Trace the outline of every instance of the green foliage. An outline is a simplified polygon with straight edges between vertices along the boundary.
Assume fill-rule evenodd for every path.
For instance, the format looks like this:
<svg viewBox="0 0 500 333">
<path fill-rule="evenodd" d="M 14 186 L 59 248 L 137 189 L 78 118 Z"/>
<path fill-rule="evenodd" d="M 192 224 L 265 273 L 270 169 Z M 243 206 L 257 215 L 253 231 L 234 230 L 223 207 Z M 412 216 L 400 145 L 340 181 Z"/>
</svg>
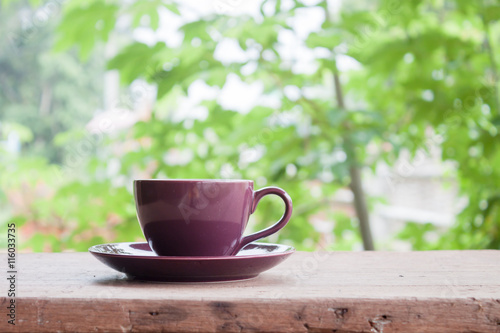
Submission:
<svg viewBox="0 0 500 333">
<path fill-rule="evenodd" d="M 29 139 L 25 137 L 27 131 L 15 129 L 14 132 L 23 137 L 22 155 L 46 156 L 52 163 L 62 163 L 65 152 L 54 146 L 52 142 L 57 133 L 83 128 L 91 118 L 93 111 L 97 109 L 101 103 L 102 84 L 99 76 L 104 66 L 103 61 L 94 56 L 87 64 L 80 64 L 77 57 L 71 52 L 55 54 L 51 50 L 53 43 L 56 20 L 42 9 L 39 15 L 49 15 L 47 22 L 36 21 L 37 9 L 26 5 L 16 3 L 0 10 L 0 41 L 3 46 L 0 50 L 0 135 L 4 141 L 14 125 L 19 124 L 30 130 Z M 26 22 L 20 23 L 21 12 Z"/>
<path fill-rule="evenodd" d="M 380 25 L 377 34 L 386 32 L 386 38 L 367 44 L 365 48 L 351 54 L 363 63 L 367 73 L 359 80 L 371 79 L 376 86 L 353 87 L 376 109 L 385 110 L 394 133 L 411 133 L 411 129 L 430 127 L 443 138 L 442 147 L 442 159 L 457 162 L 461 193 L 469 198 L 469 204 L 458 217 L 455 226 L 434 246 L 438 248 L 498 248 L 498 232 L 500 217 L 497 210 L 498 202 L 494 199 L 499 195 L 498 153 L 500 148 L 496 120 L 499 116 L 498 82 L 496 52 L 498 48 L 493 42 L 499 31 L 494 18 L 495 9 L 491 8 L 491 16 L 485 14 L 485 8 L 482 1 L 474 2 L 450 1 L 440 5 L 430 2 L 422 2 L 415 6 L 411 19 L 398 25 Z M 421 147 L 422 133 L 417 131 L 417 135 L 398 135 L 402 145 L 414 152 Z M 424 236 L 431 231 L 424 228 L 417 233 L 413 224 L 406 227 L 406 235 L 415 231 L 413 242 L 415 248 L 424 248 Z M 405 13 L 408 8 L 403 4 L 390 20 L 403 19 L 400 13 Z M 490 203 L 494 207 L 485 212 Z"/>
<path fill-rule="evenodd" d="M 119 6 L 115 4 L 97 1 L 91 2 L 76 1 L 77 4 L 70 5 L 66 9 L 63 18 L 59 25 L 59 29 L 63 29 L 67 39 L 59 39 L 55 47 L 56 50 L 64 50 L 76 44 L 79 46 L 79 53 L 81 58 L 86 60 L 94 48 L 97 41 L 107 41 L 111 32 L 115 26 Z"/>
<path fill-rule="evenodd" d="M 119 140 L 104 140 L 98 154 L 74 167 L 63 181 L 47 181 L 54 192 L 33 200 L 24 225 L 48 226 L 45 232 L 35 233 L 27 244 L 36 250 L 82 249 L 97 242 L 134 239 L 139 235 L 129 183 L 138 175 L 155 178 L 254 178 L 257 187 L 276 185 L 285 188 L 294 200 L 295 209 L 291 224 L 271 240 L 292 243 L 300 249 L 311 250 L 323 246 L 329 235 L 335 239 L 328 249 L 351 250 L 360 246 L 356 219 L 347 212 L 332 208 L 332 198 L 338 189 L 349 185 L 349 168 L 355 165 L 375 168 L 380 161 L 393 164 L 403 149 L 413 154 L 427 145 L 429 130 L 441 138 L 442 159 L 456 162 L 460 191 L 469 201 L 451 230 L 441 231 L 429 224 L 408 223 L 398 237 L 410 241 L 415 249 L 451 248 L 500 248 L 500 166 L 498 67 L 499 7 L 488 2 L 459 0 L 394 2 L 382 0 L 360 9 L 347 3 L 341 14 L 335 15 L 325 1 L 310 6 L 294 0 L 292 8 L 287 8 L 279 1 L 262 1 L 261 17 L 213 15 L 186 22 L 180 27 L 183 37 L 178 48 L 159 40 L 151 45 L 130 38 L 132 29 L 140 27 L 159 32 L 162 9 L 180 16 L 188 9 L 183 4 L 160 1 L 75 1 L 65 5 L 58 29 L 56 50 L 66 50 L 76 46 L 81 58 L 86 59 L 104 42 L 119 44 L 121 49 L 107 64 L 108 68 L 118 70 L 123 85 L 146 81 L 157 88 L 156 103 L 150 118 L 136 123 L 133 128 L 120 134 Z M 224 109 L 217 99 L 202 101 L 200 105 L 207 115 L 194 117 L 179 109 L 181 99 L 186 97 L 193 82 L 200 81 L 219 89 L 226 85 L 231 74 L 247 83 L 261 83 L 264 96 L 275 99 L 277 107 L 256 104 L 248 113 Z M 302 10 L 320 9 L 325 16 L 320 30 L 309 32 L 293 49 L 305 48 L 312 53 L 312 70 L 300 70 L 294 52 L 285 48 L 284 36 L 300 36 L 294 21 Z M 250 226 L 253 230 L 261 229 L 280 217 L 281 201 L 266 198 L 259 206 Z M 249 56 L 246 60 L 228 62 L 214 57 L 218 44 L 231 39 Z M 340 108 L 333 86 L 334 75 L 340 75 L 341 88 L 355 107 Z M 354 71 L 339 71 L 339 56 L 355 59 L 362 67 Z M 316 221 L 334 221 L 330 232 L 323 232 Z M 118 153 L 110 154 L 119 141 L 132 144 Z M 391 148 L 369 153 L 367 147 L 373 143 Z M 117 19 L 129 17 L 129 27 L 117 29 Z M 108 171 L 113 158 L 119 165 L 118 171 Z M 52 167 L 46 162 L 36 161 L 42 170 Z M 14 168 L 5 173 L 11 177 L 18 171 Z M 61 135 L 58 141 L 63 143 L 69 136 Z"/>
<path fill-rule="evenodd" d="M 399 233 L 398 237 L 399 239 L 408 241 L 412 245 L 413 249 L 418 250 L 428 250 L 435 249 L 436 244 L 434 244 L 429 238 L 432 233 L 436 234 L 436 228 L 432 223 L 421 224 L 413 222 L 408 222 L 404 229 Z"/>
</svg>

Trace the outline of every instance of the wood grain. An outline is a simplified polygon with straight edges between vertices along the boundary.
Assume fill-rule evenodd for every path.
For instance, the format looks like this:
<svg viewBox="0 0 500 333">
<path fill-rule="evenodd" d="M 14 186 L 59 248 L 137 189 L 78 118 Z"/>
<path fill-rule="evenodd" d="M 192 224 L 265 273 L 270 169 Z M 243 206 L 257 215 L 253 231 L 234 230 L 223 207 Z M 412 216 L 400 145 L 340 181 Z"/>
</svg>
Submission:
<svg viewBox="0 0 500 333">
<path fill-rule="evenodd" d="M 390 252 L 371 252 L 297 253 L 279 266 L 251 280 L 221 283 L 155 283 L 133 280 L 104 266 L 88 253 L 58 253 L 20 254 L 18 258 L 18 277 L 16 305 L 16 326 L 8 325 L 4 310 L 0 331 L 33 332 L 69 331 L 74 332 L 118 332 L 151 331 L 180 332 L 215 331 L 228 332 L 500 332 L 500 251 L 448 251 L 400 253 Z M 0 301 L 2 309 L 6 309 L 8 298 L 2 297 Z M 7 286 L 3 280 L 2 288 L 7 291 Z"/>
</svg>

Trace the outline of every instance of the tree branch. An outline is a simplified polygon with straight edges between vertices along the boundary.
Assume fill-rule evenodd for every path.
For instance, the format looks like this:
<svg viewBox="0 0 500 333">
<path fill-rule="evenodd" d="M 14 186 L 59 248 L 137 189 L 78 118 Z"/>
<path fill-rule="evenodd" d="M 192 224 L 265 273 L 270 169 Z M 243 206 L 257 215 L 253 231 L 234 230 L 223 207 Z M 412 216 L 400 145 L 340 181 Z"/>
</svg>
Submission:
<svg viewBox="0 0 500 333">
<path fill-rule="evenodd" d="M 484 16 L 485 15 L 481 15 L 482 20 L 484 28 L 485 35 L 485 39 L 484 43 L 487 51 L 490 62 L 491 70 L 493 75 L 494 95 L 494 101 L 497 114 L 500 113 L 500 101 L 498 89 L 498 82 L 499 78 L 498 73 L 498 69 L 492 45 L 489 25 Z"/>
<path fill-rule="evenodd" d="M 350 176 L 351 180 L 350 187 L 354 197 L 354 203 L 356 214 L 359 220 L 361 236 L 362 236 L 363 244 L 365 250 L 374 250 L 374 246 L 370 226 L 368 210 L 362 184 L 361 174 L 354 148 L 348 134 L 346 134 L 344 138 L 344 145 L 346 154 L 348 159 Z M 346 112 L 346 107 L 344 101 L 344 97 L 338 73 L 336 66 L 333 71 L 335 95 L 337 99 L 338 107 Z"/>
</svg>

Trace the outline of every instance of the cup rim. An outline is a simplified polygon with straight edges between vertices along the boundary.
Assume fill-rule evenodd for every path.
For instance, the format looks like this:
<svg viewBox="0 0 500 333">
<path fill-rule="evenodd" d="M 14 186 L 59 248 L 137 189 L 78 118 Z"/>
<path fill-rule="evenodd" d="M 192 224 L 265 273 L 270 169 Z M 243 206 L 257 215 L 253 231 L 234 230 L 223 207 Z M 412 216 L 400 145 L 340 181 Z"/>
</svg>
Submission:
<svg viewBox="0 0 500 333">
<path fill-rule="evenodd" d="M 197 182 L 204 181 L 202 182 L 227 183 L 239 183 L 246 182 L 253 183 L 253 180 L 241 179 L 196 179 L 192 178 L 194 179 L 135 179 L 132 181 L 137 182 L 189 182 Z"/>
</svg>

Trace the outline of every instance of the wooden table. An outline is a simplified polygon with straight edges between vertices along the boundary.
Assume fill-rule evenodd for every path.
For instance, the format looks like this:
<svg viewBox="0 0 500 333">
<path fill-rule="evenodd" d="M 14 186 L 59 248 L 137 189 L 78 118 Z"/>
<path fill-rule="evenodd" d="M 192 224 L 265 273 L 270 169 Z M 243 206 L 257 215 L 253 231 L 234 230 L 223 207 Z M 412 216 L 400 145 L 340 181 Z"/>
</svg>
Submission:
<svg viewBox="0 0 500 333">
<path fill-rule="evenodd" d="M 103 265 L 87 253 L 46 253 L 18 255 L 16 311 L 16 326 L 8 325 L 5 314 L 9 299 L 2 293 L 2 317 L 0 331 L 20 331 L 24 332 L 47 331 L 158 331 L 186 332 L 203 331 L 246 332 L 260 331 L 280 332 L 500 332 L 500 251 L 442 251 L 438 252 L 412 252 L 408 253 L 376 252 L 295 253 L 287 261 L 251 280 L 221 283 L 163 283 L 128 280 L 125 276 Z M 7 262 L 6 256 L 2 255 L 3 262 Z"/>
</svg>

